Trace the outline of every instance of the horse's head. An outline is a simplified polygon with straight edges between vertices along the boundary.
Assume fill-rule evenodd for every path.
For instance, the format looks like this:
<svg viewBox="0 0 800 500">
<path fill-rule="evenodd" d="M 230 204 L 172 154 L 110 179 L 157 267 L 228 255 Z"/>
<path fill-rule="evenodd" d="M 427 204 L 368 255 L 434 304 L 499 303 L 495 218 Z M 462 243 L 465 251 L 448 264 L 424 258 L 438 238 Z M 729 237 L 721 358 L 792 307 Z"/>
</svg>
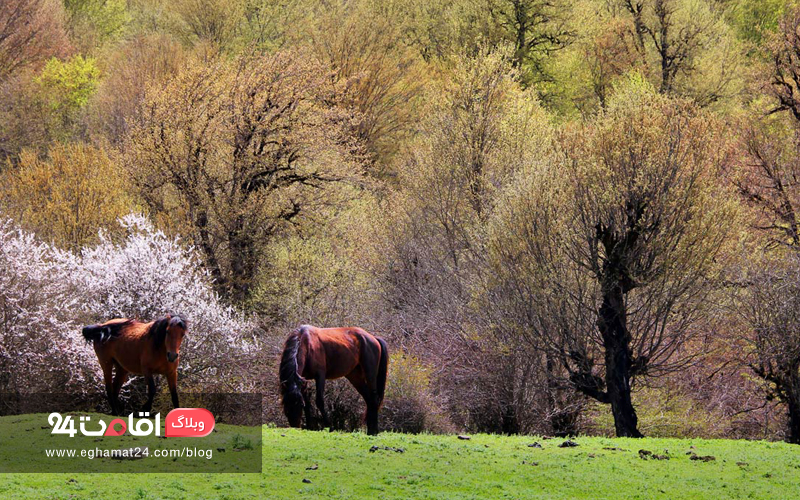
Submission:
<svg viewBox="0 0 800 500">
<path fill-rule="evenodd" d="M 297 358 L 300 340 L 298 335 L 291 335 L 286 341 L 281 357 L 279 373 L 281 398 L 284 412 L 291 427 L 301 427 L 302 421 L 302 414 L 306 403 L 303 392 L 305 388 L 305 381 L 298 372 L 298 365 Z"/>
<path fill-rule="evenodd" d="M 300 388 L 295 380 L 281 382 L 282 402 L 284 412 L 291 427 L 300 428 L 302 423 L 302 416 L 305 405 L 305 402 Z"/>
<path fill-rule="evenodd" d="M 186 320 L 180 315 L 169 316 L 166 326 L 165 346 L 167 351 L 166 355 L 169 362 L 175 362 L 178 358 L 181 344 L 187 332 L 188 326 Z"/>
</svg>

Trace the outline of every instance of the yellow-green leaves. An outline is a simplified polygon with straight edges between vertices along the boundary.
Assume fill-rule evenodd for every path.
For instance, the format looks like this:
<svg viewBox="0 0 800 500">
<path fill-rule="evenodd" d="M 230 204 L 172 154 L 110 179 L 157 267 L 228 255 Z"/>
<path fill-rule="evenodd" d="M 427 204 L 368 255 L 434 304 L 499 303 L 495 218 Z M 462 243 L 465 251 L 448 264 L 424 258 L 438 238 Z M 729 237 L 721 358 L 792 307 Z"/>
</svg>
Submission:
<svg viewBox="0 0 800 500">
<path fill-rule="evenodd" d="M 41 87 L 43 94 L 53 110 L 68 113 L 73 112 L 85 106 L 95 91 L 100 77 L 100 71 L 94 58 L 77 55 L 65 61 L 53 58 L 48 61 L 36 81 Z"/>
<path fill-rule="evenodd" d="M 100 229 L 114 229 L 118 218 L 129 213 L 135 206 L 130 184 L 126 182 L 119 169 L 103 151 L 89 145 L 73 144 L 55 144 L 49 151 L 47 159 L 40 159 L 34 152 L 24 151 L 21 155 L 18 165 L 8 168 L 0 180 L 0 201 L 6 214 L 12 217 L 25 227 L 34 231 L 42 238 L 62 247 L 77 251 L 82 247 L 94 242 Z"/>
</svg>

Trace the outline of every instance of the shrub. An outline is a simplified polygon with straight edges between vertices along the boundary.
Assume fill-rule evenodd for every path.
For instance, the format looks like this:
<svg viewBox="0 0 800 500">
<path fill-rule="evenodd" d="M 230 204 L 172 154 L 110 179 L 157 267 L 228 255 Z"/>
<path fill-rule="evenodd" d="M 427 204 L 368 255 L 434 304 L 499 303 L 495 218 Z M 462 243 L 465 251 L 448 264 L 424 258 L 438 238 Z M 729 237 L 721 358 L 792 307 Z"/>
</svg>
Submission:
<svg viewBox="0 0 800 500">
<path fill-rule="evenodd" d="M 382 412 L 382 427 L 386 430 L 408 433 L 433 432 L 441 432 L 449 430 L 451 426 L 444 413 L 443 408 L 437 405 L 431 389 L 430 376 L 430 368 L 417 358 L 402 351 L 397 351 L 391 355 L 390 364 L 390 376 L 387 383 L 386 394 Z"/>
<path fill-rule="evenodd" d="M 83 345 L 74 315 L 80 299 L 75 296 L 68 267 L 63 264 L 72 260 L 72 256 L 36 239 L 32 234 L 21 231 L 10 220 L 0 217 L 0 393 L 69 391 L 79 393 L 100 389 L 97 363 L 91 350 Z"/>
<path fill-rule="evenodd" d="M 42 238 L 61 247 L 76 251 L 85 245 L 96 242 L 99 228 L 112 226 L 118 218 L 131 210 L 133 201 L 123 175 L 103 150 L 85 144 L 56 144 L 49 150 L 47 159 L 41 159 L 35 151 L 27 150 L 23 151 L 16 165 L 7 169 L 4 175 L 0 175 L 0 197 L 9 215 Z"/>
</svg>

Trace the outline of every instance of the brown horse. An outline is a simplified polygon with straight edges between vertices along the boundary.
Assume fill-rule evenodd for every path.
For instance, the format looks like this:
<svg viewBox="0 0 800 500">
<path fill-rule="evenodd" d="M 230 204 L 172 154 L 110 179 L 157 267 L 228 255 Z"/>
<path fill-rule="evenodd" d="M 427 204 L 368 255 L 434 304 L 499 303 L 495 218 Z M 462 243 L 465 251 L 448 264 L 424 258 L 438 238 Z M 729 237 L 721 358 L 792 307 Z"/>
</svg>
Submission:
<svg viewBox="0 0 800 500">
<path fill-rule="evenodd" d="M 301 427 L 303 409 L 306 415 L 306 426 L 310 421 L 311 404 L 305 386 L 306 379 L 316 382 L 316 403 L 326 427 L 330 425 L 325 408 L 324 393 L 325 380 L 346 377 L 364 399 L 367 405 L 366 418 L 368 434 L 373 435 L 378 433 L 378 412 L 383 400 L 388 368 L 388 349 L 384 340 L 358 328 L 320 328 L 304 325 L 292 333 L 285 342 L 281 360 L 279 374 L 283 408 L 291 427 Z"/>
<path fill-rule="evenodd" d="M 119 393 L 129 374 L 144 375 L 148 385 L 148 400 L 142 411 L 150 412 L 156 390 L 154 375 L 159 374 L 166 376 L 174 407 L 179 408 L 177 389 L 177 370 L 180 347 L 188 327 L 186 320 L 180 315 L 169 315 L 163 318 L 147 323 L 125 318 L 113 319 L 104 323 L 84 327 L 82 331 L 83 337 L 93 345 L 104 374 L 106 390 L 112 413 L 116 415 L 123 410 L 118 403 Z M 112 377 L 112 368 L 116 368 L 116 374 Z"/>
</svg>

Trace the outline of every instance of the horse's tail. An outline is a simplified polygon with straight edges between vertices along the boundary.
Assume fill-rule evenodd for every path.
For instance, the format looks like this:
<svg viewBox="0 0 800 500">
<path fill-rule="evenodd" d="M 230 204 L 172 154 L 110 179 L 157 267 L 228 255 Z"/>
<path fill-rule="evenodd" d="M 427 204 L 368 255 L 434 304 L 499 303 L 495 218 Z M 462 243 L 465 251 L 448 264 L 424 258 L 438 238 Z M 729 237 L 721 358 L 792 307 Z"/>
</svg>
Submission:
<svg viewBox="0 0 800 500">
<path fill-rule="evenodd" d="M 388 371 L 388 360 L 389 354 L 386 342 L 381 337 L 376 337 L 376 339 L 379 343 L 381 348 L 381 352 L 378 369 L 377 380 L 378 402 L 379 406 L 382 404 L 384 397 Z"/>
<path fill-rule="evenodd" d="M 279 372 L 281 399 L 284 412 L 291 425 L 300 427 L 298 420 L 305 402 L 301 390 L 303 380 L 298 373 L 298 369 L 297 356 L 303 331 L 302 327 L 287 338 L 281 357 Z"/>
<path fill-rule="evenodd" d="M 87 342 L 103 342 L 112 336 L 111 326 L 95 324 L 83 327 L 82 331 L 82 335 Z"/>
<path fill-rule="evenodd" d="M 105 342 L 113 338 L 119 337 L 125 329 L 133 323 L 133 320 L 129 319 L 116 319 L 102 324 L 97 324 L 86 326 L 82 329 L 82 335 L 87 342 Z"/>
</svg>

